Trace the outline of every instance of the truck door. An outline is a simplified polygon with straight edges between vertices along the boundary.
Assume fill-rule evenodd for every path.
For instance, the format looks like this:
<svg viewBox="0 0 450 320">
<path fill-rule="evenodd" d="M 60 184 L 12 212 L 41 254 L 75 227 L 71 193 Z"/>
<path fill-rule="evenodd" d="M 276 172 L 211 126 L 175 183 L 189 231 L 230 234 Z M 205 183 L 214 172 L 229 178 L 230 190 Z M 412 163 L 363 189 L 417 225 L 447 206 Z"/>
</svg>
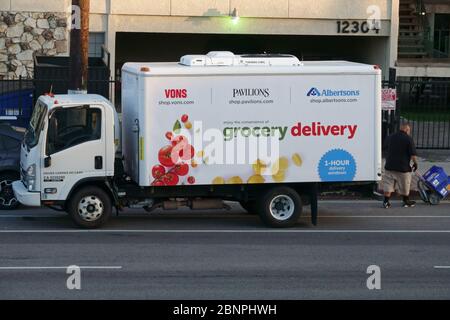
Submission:
<svg viewBox="0 0 450 320">
<path fill-rule="evenodd" d="M 42 166 L 42 187 L 41 194 L 42 200 L 65 200 L 73 186 L 78 182 L 98 177 L 105 177 L 106 173 L 105 166 L 106 144 L 105 131 L 105 111 L 102 105 L 83 105 L 58 108 L 49 113 L 47 134 Z"/>
</svg>

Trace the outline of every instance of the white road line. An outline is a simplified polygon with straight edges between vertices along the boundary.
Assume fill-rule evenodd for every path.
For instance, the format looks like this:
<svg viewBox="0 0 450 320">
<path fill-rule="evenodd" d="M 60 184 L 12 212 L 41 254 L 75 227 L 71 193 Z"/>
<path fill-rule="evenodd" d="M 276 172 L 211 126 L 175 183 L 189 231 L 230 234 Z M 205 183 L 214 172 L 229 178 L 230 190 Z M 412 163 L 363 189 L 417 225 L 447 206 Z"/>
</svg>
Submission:
<svg viewBox="0 0 450 320">
<path fill-rule="evenodd" d="M 67 269 L 71 266 L 14 266 L 12 267 L 0 267 L 0 270 L 45 270 L 50 269 L 48 270 L 55 269 Z M 122 266 L 81 266 L 73 265 L 78 267 L 81 269 L 122 269 Z"/>
<path fill-rule="evenodd" d="M 319 198 L 319 207 L 321 203 L 322 204 L 377 204 L 377 203 L 381 204 L 383 200 L 359 200 L 345 199 L 339 200 L 341 199 L 333 200 L 320 200 Z M 419 198 L 418 200 L 417 198 L 418 206 L 415 207 L 417 208 L 423 206 L 429 206 L 428 204 L 420 202 Z M 397 204 L 402 202 L 402 200 L 400 199 L 394 199 L 396 200 L 391 200 L 391 203 L 393 203 Z M 441 200 L 440 204 L 450 204 L 450 200 L 446 199 L 445 200 Z"/>
<path fill-rule="evenodd" d="M 325 216 L 321 216 L 319 213 L 318 218 L 324 218 L 450 218 L 450 215 L 445 216 L 437 215 L 432 216 L 430 215 L 376 215 L 378 216 L 372 215 L 345 215 Z M 304 217 L 299 217 L 302 218 L 312 218 L 309 216 L 302 216 Z"/>
<path fill-rule="evenodd" d="M 34 218 L 67 218 L 67 216 L 66 215 L 62 216 L 55 215 L 53 216 L 46 216 L 28 215 L 0 215 L 0 218 Z"/>
<path fill-rule="evenodd" d="M 450 266 L 434 266 L 435 269 L 450 269 Z"/>
<path fill-rule="evenodd" d="M 0 230 L 0 233 L 11 234 L 18 233 L 16 234 L 31 233 L 435 233 L 450 234 L 450 230 L 381 230 L 383 229 L 375 230 L 360 230 L 356 229 L 352 230 L 336 229 L 307 230 L 303 229 L 278 230 L 268 229 L 269 230 L 251 229 L 246 230 L 244 229 L 235 229 L 237 230 L 229 229 L 184 229 L 159 229 L 161 230 L 153 229 L 148 230 L 132 229 L 127 230 L 121 229 L 84 230 L 61 229 L 41 230 L 22 230 L 18 229 L 16 230 Z"/>
<path fill-rule="evenodd" d="M 382 200 L 354 200 L 350 199 L 346 200 L 320 200 L 319 198 L 319 207 L 321 203 L 326 204 L 340 204 L 338 203 L 345 204 L 353 204 L 378 203 L 382 203 Z M 450 200 L 445 199 L 440 202 L 440 204 L 450 204 Z M 402 201 L 401 199 L 397 200 L 398 199 L 394 200 L 391 200 L 392 203 L 401 203 Z M 419 202 L 421 200 L 417 200 L 419 204 L 421 205 L 428 206 L 426 203 L 423 203 Z"/>
</svg>

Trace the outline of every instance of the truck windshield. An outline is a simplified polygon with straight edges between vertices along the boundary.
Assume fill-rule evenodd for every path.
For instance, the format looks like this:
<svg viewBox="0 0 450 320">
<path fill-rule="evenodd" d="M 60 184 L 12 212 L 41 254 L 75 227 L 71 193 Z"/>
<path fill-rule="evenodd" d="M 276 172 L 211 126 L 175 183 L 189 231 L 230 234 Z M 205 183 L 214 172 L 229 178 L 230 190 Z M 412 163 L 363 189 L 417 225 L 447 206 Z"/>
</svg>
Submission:
<svg viewBox="0 0 450 320">
<path fill-rule="evenodd" d="M 34 109 L 30 122 L 29 126 L 26 132 L 24 137 L 24 141 L 26 145 L 29 149 L 37 145 L 44 120 L 44 117 L 46 113 L 46 106 L 42 103 L 38 101 Z"/>
</svg>

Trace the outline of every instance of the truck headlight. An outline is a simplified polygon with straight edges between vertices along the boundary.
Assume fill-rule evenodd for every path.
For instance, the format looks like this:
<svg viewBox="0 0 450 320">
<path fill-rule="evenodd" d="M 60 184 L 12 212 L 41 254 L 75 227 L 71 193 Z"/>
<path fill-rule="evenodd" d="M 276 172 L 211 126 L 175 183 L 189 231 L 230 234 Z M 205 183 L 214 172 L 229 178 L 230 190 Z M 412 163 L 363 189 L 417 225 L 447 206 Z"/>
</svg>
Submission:
<svg viewBox="0 0 450 320">
<path fill-rule="evenodd" d="M 36 166 L 34 163 L 27 168 L 26 173 L 25 181 L 29 191 L 31 191 L 35 189 L 36 177 Z"/>
</svg>

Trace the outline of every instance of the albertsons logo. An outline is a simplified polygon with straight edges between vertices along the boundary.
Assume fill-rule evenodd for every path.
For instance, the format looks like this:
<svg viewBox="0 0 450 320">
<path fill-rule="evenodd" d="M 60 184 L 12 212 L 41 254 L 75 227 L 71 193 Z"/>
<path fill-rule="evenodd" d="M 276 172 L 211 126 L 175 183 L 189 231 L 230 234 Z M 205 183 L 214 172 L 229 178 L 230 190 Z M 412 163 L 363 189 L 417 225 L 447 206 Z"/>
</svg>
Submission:
<svg viewBox="0 0 450 320">
<path fill-rule="evenodd" d="M 327 97 L 339 97 L 360 96 L 360 90 L 339 90 L 325 89 L 321 91 L 318 88 L 314 87 L 308 91 L 307 96 L 318 97 L 322 96 Z"/>
<path fill-rule="evenodd" d="M 307 94 L 308 98 L 310 96 L 321 96 L 321 94 L 319 90 L 317 88 L 313 87 L 314 88 L 311 88 Z"/>
</svg>

